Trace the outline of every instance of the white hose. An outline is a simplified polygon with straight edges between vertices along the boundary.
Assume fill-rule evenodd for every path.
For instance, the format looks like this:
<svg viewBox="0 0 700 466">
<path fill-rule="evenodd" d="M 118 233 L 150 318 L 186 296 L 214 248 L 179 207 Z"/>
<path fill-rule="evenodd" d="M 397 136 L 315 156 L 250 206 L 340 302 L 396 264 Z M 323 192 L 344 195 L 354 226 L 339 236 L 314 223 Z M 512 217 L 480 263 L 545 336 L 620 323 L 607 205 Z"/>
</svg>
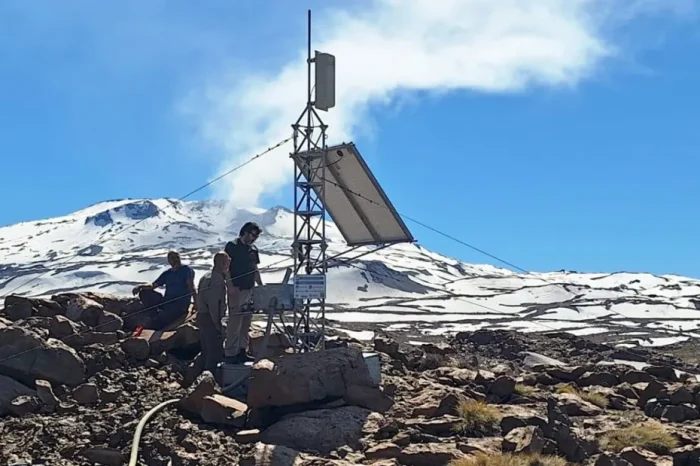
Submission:
<svg viewBox="0 0 700 466">
<path fill-rule="evenodd" d="M 137 466 L 139 442 L 144 426 L 153 415 L 168 405 L 176 403 L 180 401 L 179 399 L 171 399 L 159 404 L 146 413 L 141 419 L 136 428 L 132 445 L 130 458 L 128 466 Z"/>
</svg>

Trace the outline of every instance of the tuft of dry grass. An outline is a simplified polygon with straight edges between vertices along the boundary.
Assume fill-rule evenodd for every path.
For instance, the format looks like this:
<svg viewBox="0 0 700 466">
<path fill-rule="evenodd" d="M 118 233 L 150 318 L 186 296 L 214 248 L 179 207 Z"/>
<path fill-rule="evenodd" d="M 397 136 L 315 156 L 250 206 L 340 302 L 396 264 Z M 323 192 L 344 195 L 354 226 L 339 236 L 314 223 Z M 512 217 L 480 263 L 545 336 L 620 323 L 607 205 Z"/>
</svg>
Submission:
<svg viewBox="0 0 700 466">
<path fill-rule="evenodd" d="M 555 392 L 561 394 L 572 394 L 586 401 L 603 409 L 606 409 L 609 405 L 609 401 L 603 394 L 594 392 L 587 392 L 579 390 L 577 387 L 571 384 L 562 384 L 555 387 Z"/>
<path fill-rule="evenodd" d="M 579 390 L 574 385 L 570 384 L 560 384 L 555 387 L 555 392 L 559 394 L 568 394 L 579 395 Z"/>
<path fill-rule="evenodd" d="M 495 407 L 484 402 L 472 400 L 462 400 L 457 406 L 456 413 L 460 420 L 456 430 L 463 435 L 482 436 L 491 435 L 497 431 L 499 427 L 499 423 L 502 417 L 500 411 Z"/>
<path fill-rule="evenodd" d="M 609 406 L 609 402 L 607 398 L 603 394 L 595 392 L 580 392 L 579 395 L 582 399 L 590 403 L 599 407 L 600 408 L 605 409 Z"/>
<path fill-rule="evenodd" d="M 531 397 L 536 395 L 539 391 L 538 389 L 532 386 L 527 385 L 523 384 L 516 384 L 515 388 L 515 392 L 519 395 L 525 397 Z"/>
<path fill-rule="evenodd" d="M 633 446 L 640 447 L 661 455 L 667 454 L 672 449 L 678 446 L 678 441 L 665 429 L 663 425 L 655 421 L 637 424 L 628 427 L 607 432 L 601 439 L 601 446 L 606 450 L 616 453 L 627 447 Z"/>
<path fill-rule="evenodd" d="M 567 466 L 569 463 L 562 458 L 554 456 L 548 456 L 536 454 L 524 454 L 516 455 L 505 453 L 494 453 L 492 454 L 479 454 L 474 457 L 457 459 L 451 462 L 449 466 Z"/>
</svg>

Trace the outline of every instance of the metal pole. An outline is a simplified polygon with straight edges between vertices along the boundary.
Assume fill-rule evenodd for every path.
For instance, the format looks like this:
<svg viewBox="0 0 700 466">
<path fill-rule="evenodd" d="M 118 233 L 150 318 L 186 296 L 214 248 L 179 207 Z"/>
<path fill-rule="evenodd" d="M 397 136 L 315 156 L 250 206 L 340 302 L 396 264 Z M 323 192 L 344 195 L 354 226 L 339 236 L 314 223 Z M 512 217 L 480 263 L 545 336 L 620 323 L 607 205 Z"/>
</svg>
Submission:
<svg viewBox="0 0 700 466">
<path fill-rule="evenodd" d="M 311 155 L 312 145 L 312 83 L 311 72 L 312 68 L 311 47 L 311 9 L 307 10 L 307 153 Z M 310 331 L 309 321 L 311 312 L 311 300 L 307 300 L 307 304 L 304 310 L 304 331 L 307 336 L 305 341 L 308 346 L 308 335 Z M 312 255 L 312 250 L 313 246 L 310 242 L 307 246 L 306 262 L 306 271 L 307 275 L 312 273 L 313 262 Z M 312 188 L 310 188 L 306 199 L 306 209 L 308 213 L 312 211 L 311 195 Z M 307 238 L 312 239 L 312 234 L 311 217 L 307 223 Z M 313 176 L 313 172 L 311 164 L 309 165 L 307 181 L 311 181 Z"/>
</svg>

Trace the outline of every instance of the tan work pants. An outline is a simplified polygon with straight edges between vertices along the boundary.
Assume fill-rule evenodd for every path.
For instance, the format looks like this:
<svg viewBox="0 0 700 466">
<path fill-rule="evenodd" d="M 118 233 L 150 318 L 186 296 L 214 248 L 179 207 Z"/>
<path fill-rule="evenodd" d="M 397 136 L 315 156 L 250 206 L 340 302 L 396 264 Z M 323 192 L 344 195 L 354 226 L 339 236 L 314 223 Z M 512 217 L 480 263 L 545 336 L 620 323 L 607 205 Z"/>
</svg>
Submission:
<svg viewBox="0 0 700 466">
<path fill-rule="evenodd" d="M 252 314 L 248 313 L 242 314 L 242 307 L 252 299 L 252 289 L 244 290 L 232 287 L 229 296 L 229 314 L 226 332 L 225 353 L 225 357 L 234 357 L 241 351 L 247 349 L 249 342 L 249 332 L 252 320 Z"/>
</svg>

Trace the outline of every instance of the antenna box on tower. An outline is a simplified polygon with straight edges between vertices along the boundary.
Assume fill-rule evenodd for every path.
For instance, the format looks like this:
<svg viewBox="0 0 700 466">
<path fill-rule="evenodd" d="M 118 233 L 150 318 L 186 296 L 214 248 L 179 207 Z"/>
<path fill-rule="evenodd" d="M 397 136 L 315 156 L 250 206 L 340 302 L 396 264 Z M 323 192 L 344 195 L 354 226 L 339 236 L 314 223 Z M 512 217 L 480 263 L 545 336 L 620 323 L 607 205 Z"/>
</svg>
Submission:
<svg viewBox="0 0 700 466">
<path fill-rule="evenodd" d="M 315 56 L 314 60 L 315 66 L 315 96 L 314 107 L 320 110 L 327 111 L 335 106 L 335 56 L 317 51 L 315 51 Z"/>
</svg>

